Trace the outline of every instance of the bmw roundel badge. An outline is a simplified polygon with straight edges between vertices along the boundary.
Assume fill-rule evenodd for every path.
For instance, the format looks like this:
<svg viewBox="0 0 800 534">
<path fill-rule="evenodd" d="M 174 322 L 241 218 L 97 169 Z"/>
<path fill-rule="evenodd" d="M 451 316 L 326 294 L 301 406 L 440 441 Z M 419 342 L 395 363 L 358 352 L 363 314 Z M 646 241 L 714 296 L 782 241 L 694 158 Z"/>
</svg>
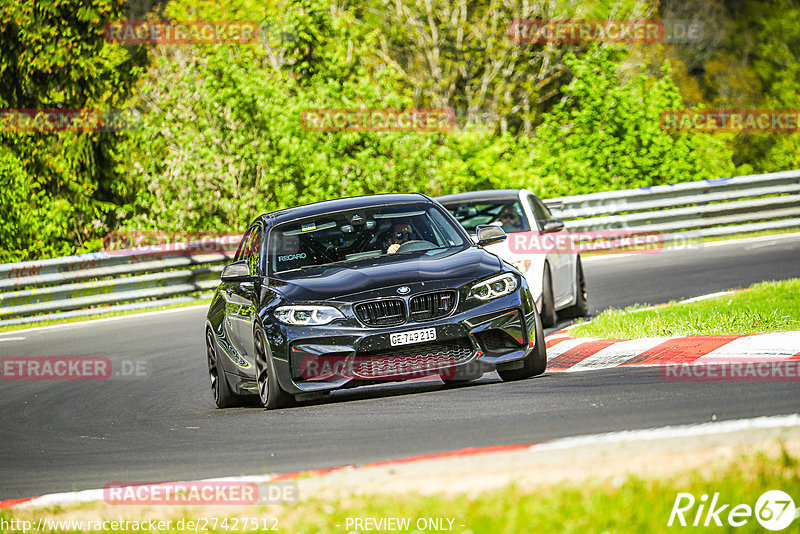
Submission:
<svg viewBox="0 0 800 534">
<path fill-rule="evenodd" d="M 402 286 L 397 289 L 397 292 L 402 295 L 408 294 L 410 292 L 410 288 L 407 286 Z"/>
</svg>

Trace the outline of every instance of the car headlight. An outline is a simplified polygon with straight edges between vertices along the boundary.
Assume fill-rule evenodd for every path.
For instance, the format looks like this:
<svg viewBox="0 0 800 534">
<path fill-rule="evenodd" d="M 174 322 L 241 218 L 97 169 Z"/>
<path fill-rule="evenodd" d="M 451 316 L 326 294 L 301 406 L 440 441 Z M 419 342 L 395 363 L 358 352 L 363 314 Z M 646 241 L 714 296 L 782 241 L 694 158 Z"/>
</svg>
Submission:
<svg viewBox="0 0 800 534">
<path fill-rule="evenodd" d="M 474 285 L 470 291 L 470 296 L 482 300 L 489 300 L 510 294 L 517 289 L 518 283 L 516 275 L 512 273 L 504 273 Z"/>
<path fill-rule="evenodd" d="M 519 260 L 521 261 L 517 261 L 511 262 L 512 265 L 521 272 L 526 273 L 531 266 L 532 262 L 531 260 Z"/>
<path fill-rule="evenodd" d="M 287 325 L 295 326 L 316 325 L 324 325 L 329 323 L 336 319 L 341 319 L 345 316 L 336 308 L 331 306 L 315 305 L 295 305 L 293 306 L 283 306 L 278 308 L 274 311 L 274 315 L 278 321 Z"/>
</svg>

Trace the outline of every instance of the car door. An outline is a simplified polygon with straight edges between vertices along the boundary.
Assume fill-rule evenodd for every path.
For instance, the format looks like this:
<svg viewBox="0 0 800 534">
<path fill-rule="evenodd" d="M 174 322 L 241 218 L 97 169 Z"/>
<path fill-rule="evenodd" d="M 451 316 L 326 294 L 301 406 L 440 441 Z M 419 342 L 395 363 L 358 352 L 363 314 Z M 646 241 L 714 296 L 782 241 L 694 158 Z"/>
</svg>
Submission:
<svg viewBox="0 0 800 534">
<path fill-rule="evenodd" d="M 562 253 L 555 251 L 547 254 L 548 262 L 550 266 L 554 301 L 556 308 L 559 308 L 569 304 L 572 300 L 574 295 L 574 276 L 576 256 L 568 252 Z M 528 196 L 528 201 L 534 215 L 538 229 L 542 229 L 544 221 L 554 219 L 553 215 L 540 199 L 531 193 Z"/>
<path fill-rule="evenodd" d="M 225 325 L 233 345 L 240 358 L 238 362 L 240 368 L 249 368 L 254 365 L 254 352 L 253 324 L 258 303 L 255 281 L 227 282 L 222 289 L 222 295 L 226 302 Z M 235 257 L 235 261 L 246 261 L 250 269 L 250 274 L 255 277 L 260 276 L 260 251 L 263 240 L 263 229 L 257 225 L 250 228 L 245 234 Z"/>
</svg>

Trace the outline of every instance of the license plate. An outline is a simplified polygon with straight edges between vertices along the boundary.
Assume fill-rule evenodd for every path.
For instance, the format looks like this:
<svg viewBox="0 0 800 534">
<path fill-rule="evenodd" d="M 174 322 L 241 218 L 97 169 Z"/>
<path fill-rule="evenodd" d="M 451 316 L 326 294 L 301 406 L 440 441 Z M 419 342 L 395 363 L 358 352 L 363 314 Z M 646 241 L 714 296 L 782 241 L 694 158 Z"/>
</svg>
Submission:
<svg viewBox="0 0 800 534">
<path fill-rule="evenodd" d="M 427 328 L 416 330 L 390 334 L 390 342 L 392 346 L 412 344 L 436 340 L 436 328 Z"/>
</svg>

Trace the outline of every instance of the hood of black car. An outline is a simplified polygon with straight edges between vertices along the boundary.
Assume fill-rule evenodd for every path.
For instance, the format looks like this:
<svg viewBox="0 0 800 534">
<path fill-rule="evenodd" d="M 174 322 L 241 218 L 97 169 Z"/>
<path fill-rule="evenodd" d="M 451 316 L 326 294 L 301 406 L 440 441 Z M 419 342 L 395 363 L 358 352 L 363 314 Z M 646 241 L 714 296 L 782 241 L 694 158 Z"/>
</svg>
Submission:
<svg viewBox="0 0 800 534">
<path fill-rule="evenodd" d="M 432 254 L 409 254 L 391 258 L 384 256 L 373 260 L 331 265 L 281 273 L 270 280 L 270 284 L 288 299 L 296 302 L 330 300 L 360 300 L 359 294 L 385 289 L 395 292 L 397 287 L 408 286 L 414 289 L 426 284 L 438 287 L 456 287 L 470 280 L 484 277 L 499 272 L 501 262 L 498 257 L 477 247 L 472 247 L 459 251 L 443 251 Z"/>
</svg>

